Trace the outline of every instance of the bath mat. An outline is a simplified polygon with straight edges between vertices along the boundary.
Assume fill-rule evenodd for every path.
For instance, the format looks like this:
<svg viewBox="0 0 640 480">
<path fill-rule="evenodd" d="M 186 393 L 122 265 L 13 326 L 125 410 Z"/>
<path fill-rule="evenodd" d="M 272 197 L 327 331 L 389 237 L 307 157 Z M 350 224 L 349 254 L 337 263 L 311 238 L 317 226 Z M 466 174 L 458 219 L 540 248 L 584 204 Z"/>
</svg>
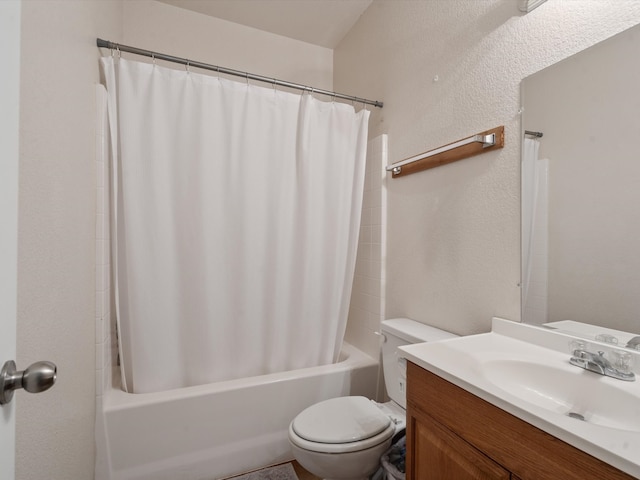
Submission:
<svg viewBox="0 0 640 480">
<path fill-rule="evenodd" d="M 229 480 L 299 480 L 291 463 L 266 468 L 239 476 L 230 478 Z"/>
</svg>

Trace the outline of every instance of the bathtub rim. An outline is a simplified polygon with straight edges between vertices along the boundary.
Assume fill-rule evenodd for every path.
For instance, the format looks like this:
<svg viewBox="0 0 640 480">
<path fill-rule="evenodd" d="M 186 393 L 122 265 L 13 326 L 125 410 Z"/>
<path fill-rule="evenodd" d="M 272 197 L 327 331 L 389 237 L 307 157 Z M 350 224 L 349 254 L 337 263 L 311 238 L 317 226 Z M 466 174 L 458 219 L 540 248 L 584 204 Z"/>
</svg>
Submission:
<svg viewBox="0 0 640 480">
<path fill-rule="evenodd" d="M 231 380 L 150 393 L 132 393 L 124 392 L 120 387 L 120 379 L 114 377 L 110 388 L 105 389 L 103 397 L 103 412 L 143 406 L 178 400 L 186 398 L 195 398 L 221 392 L 251 387 L 257 384 L 263 384 L 283 382 L 307 376 L 322 375 L 328 372 L 336 372 L 352 370 L 355 368 L 376 365 L 380 368 L 380 362 L 346 341 L 343 341 L 340 354 L 347 358 L 335 363 L 264 375 Z"/>
</svg>

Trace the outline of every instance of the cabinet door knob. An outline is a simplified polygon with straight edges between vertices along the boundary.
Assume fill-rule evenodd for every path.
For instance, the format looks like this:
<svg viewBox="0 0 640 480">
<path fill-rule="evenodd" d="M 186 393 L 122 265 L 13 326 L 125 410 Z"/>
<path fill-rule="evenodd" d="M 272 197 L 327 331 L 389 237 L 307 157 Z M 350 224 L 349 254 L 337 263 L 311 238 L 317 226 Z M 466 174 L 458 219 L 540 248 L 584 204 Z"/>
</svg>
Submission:
<svg viewBox="0 0 640 480">
<path fill-rule="evenodd" d="M 0 405 L 8 404 L 12 399 L 14 390 L 22 388 L 31 393 L 38 393 L 47 390 L 53 386 L 56 380 L 57 374 L 57 368 L 54 363 L 46 361 L 40 361 L 33 364 L 23 371 L 17 371 L 15 361 L 9 360 L 4 364 L 0 373 Z"/>
</svg>

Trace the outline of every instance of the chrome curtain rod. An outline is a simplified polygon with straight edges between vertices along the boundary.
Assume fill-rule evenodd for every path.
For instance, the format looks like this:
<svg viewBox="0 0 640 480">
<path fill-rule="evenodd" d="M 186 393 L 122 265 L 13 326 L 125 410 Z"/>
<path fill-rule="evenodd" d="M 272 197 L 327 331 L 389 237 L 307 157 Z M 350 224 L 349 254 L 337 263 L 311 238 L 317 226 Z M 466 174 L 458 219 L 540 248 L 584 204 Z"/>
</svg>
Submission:
<svg viewBox="0 0 640 480">
<path fill-rule="evenodd" d="M 540 138 L 541 137 L 543 137 L 543 133 L 534 131 L 525 130 L 525 135 L 527 135 Z"/>
<path fill-rule="evenodd" d="M 164 54 L 120 44 L 98 38 L 97 43 L 98 47 L 149 57 L 156 59 L 180 64 L 190 67 L 190 66 L 202 69 L 258 81 L 304 91 L 311 93 L 315 93 L 359 103 L 370 105 L 381 108 L 383 107 L 383 102 L 365 99 L 357 97 L 315 88 L 308 86 L 249 73 L 187 59 Z"/>
</svg>

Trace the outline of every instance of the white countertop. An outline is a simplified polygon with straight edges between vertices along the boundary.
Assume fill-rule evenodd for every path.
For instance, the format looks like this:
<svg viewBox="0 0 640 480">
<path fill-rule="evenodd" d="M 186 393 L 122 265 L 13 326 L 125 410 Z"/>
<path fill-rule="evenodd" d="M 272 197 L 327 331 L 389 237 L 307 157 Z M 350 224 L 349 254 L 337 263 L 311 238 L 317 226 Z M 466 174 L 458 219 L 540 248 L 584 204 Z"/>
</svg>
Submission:
<svg viewBox="0 0 640 480">
<path fill-rule="evenodd" d="M 572 337 L 565 334 L 494 318 L 493 331 L 489 333 L 400 347 L 400 355 L 408 360 L 521 419 L 581 450 L 631 475 L 640 478 L 640 375 L 635 382 L 627 382 L 599 375 L 569 364 L 570 350 L 568 344 Z M 601 424 L 577 420 L 566 415 L 561 408 L 547 408 L 511 393 L 512 386 L 522 381 L 509 376 L 501 377 L 495 366 L 504 364 L 513 365 L 514 361 L 538 368 L 552 368 L 555 377 L 559 378 L 558 388 L 562 387 L 562 379 L 586 381 L 587 388 L 570 393 L 578 405 L 582 399 L 596 400 L 599 409 L 605 409 L 607 416 L 612 415 L 612 420 Z M 623 398 L 627 409 L 622 416 L 615 410 L 618 404 L 616 396 L 622 402 Z M 634 354 L 636 368 L 640 360 L 640 355 Z M 534 390 L 531 398 L 541 398 Z M 606 346 L 594 345 L 599 349 L 607 350 Z M 606 391 L 606 397 L 596 398 Z M 538 378 L 539 384 L 548 380 Z M 517 385 L 520 390 L 528 386 Z M 549 376 L 548 381 L 553 383 L 553 378 Z"/>
</svg>

